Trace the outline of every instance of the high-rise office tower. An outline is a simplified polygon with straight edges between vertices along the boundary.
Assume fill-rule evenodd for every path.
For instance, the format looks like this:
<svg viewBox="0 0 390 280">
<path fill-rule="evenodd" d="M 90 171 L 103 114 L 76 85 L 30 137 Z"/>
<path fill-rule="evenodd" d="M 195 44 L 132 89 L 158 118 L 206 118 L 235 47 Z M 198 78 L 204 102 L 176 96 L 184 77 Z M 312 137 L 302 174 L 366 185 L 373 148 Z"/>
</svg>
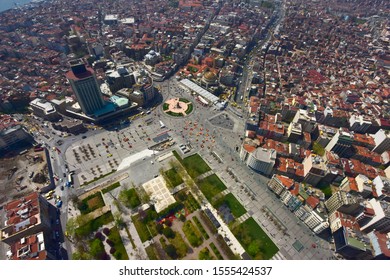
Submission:
<svg viewBox="0 0 390 280">
<path fill-rule="evenodd" d="M 99 86 L 97 82 L 96 77 L 92 68 L 86 66 L 84 62 L 80 59 L 70 61 L 71 71 L 66 72 L 66 76 L 70 83 L 79 103 L 82 110 L 86 115 L 93 115 L 97 111 L 103 108 L 105 104 Z"/>
</svg>

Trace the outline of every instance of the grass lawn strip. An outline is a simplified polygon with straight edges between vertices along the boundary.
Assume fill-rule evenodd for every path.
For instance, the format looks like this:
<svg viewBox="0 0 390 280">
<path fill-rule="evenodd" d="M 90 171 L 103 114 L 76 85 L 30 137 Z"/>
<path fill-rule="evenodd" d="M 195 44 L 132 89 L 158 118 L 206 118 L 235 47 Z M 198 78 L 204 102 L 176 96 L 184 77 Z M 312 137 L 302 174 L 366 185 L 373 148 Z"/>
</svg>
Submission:
<svg viewBox="0 0 390 280">
<path fill-rule="evenodd" d="M 150 260 L 159 260 L 158 255 L 156 252 L 156 249 L 155 249 L 153 244 L 149 245 L 149 246 L 145 248 L 145 250 Z"/>
<path fill-rule="evenodd" d="M 226 189 L 228 189 L 227 188 L 224 183 L 220 180 L 218 176 L 214 174 L 212 174 L 199 182 L 198 185 L 200 189 L 207 199 L 210 201 L 219 193 Z"/>
<path fill-rule="evenodd" d="M 182 229 L 187 239 L 192 247 L 196 247 L 200 246 L 203 242 L 201 234 L 195 227 L 191 221 L 189 220 L 187 220 L 184 224 Z"/>
<path fill-rule="evenodd" d="M 249 218 L 244 222 L 234 228 L 232 232 L 236 237 L 247 252 L 253 259 L 261 260 L 262 259 L 266 260 L 270 259 L 278 252 L 278 248 L 272 241 L 268 236 L 256 222 L 253 218 Z"/>
<path fill-rule="evenodd" d="M 187 210 L 191 212 L 191 213 L 199 209 L 200 209 L 200 205 L 195 198 L 191 192 L 189 192 L 186 200 L 183 202 Z"/>
<path fill-rule="evenodd" d="M 116 169 L 113 169 L 111 172 L 104 174 L 98 177 L 96 177 L 92 180 L 84 183 L 79 187 L 83 187 L 99 180 L 116 172 Z"/>
<path fill-rule="evenodd" d="M 108 237 L 110 240 L 114 242 L 115 253 L 112 255 L 118 260 L 128 260 L 129 258 L 125 248 L 122 241 L 118 228 L 116 226 L 110 229 L 110 233 Z"/>
<path fill-rule="evenodd" d="M 106 188 L 102 189 L 102 193 L 104 194 L 113 190 L 119 187 L 120 187 L 120 183 L 118 182 L 115 183 Z"/>
<path fill-rule="evenodd" d="M 210 247 L 213 251 L 218 260 L 222 260 L 224 259 L 218 249 L 215 245 L 214 243 L 210 243 L 209 247 L 210 245 Z"/>
<path fill-rule="evenodd" d="M 198 259 L 201 260 L 214 260 L 215 258 L 208 248 L 206 247 L 202 249 L 199 253 Z"/>
<path fill-rule="evenodd" d="M 186 115 L 190 114 L 193 110 L 193 105 L 191 104 L 187 104 L 188 106 L 187 110 L 185 112 Z"/>
<path fill-rule="evenodd" d="M 139 219 L 139 215 L 134 215 L 136 216 L 132 216 L 132 220 L 134 225 L 136 228 L 138 234 L 142 242 L 144 242 L 151 239 L 152 237 L 145 223 L 143 222 Z"/>
<path fill-rule="evenodd" d="M 193 220 L 199 230 L 202 234 L 205 240 L 209 239 L 209 236 L 202 225 L 199 220 L 195 215 L 193 218 Z"/>
</svg>

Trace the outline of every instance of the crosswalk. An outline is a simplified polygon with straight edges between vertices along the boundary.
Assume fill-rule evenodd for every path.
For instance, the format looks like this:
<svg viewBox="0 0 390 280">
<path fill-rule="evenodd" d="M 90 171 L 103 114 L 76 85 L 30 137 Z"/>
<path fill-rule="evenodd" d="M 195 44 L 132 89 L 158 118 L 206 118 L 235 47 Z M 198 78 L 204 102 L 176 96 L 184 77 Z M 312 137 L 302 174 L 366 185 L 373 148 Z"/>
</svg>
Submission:
<svg viewBox="0 0 390 280">
<path fill-rule="evenodd" d="M 276 255 L 275 254 L 271 260 L 286 260 L 286 259 L 279 251 Z"/>
</svg>

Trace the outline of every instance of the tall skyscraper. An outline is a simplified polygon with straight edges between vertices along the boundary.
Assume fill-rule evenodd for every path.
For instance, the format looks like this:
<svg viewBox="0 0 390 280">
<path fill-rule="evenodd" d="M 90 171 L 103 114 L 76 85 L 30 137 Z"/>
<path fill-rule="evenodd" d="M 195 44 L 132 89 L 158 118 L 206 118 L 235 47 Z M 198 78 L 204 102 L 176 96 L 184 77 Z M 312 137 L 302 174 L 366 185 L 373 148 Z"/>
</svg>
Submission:
<svg viewBox="0 0 390 280">
<path fill-rule="evenodd" d="M 96 77 L 92 68 L 86 66 L 84 62 L 80 59 L 70 61 L 71 71 L 66 72 L 66 76 L 70 83 L 79 103 L 82 110 L 87 116 L 93 115 L 97 111 L 103 108 L 105 104 L 99 86 L 97 82 Z"/>
</svg>

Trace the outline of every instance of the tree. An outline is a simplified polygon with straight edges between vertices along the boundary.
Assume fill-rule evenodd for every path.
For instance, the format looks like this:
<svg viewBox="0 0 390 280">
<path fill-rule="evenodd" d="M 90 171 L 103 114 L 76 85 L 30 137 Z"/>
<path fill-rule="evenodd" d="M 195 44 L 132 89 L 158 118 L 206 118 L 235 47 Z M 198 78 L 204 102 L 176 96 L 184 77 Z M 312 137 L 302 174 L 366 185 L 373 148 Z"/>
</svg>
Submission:
<svg viewBox="0 0 390 280">
<path fill-rule="evenodd" d="M 175 236 L 175 232 L 169 227 L 167 227 L 163 229 L 163 232 L 164 236 L 170 239 L 173 239 Z"/>
<path fill-rule="evenodd" d="M 90 244 L 90 254 L 96 259 L 101 259 L 105 252 L 104 246 L 101 240 L 99 239 L 94 239 Z"/>
<path fill-rule="evenodd" d="M 83 252 L 79 252 L 77 251 L 72 254 L 72 260 L 92 260 L 91 255 L 87 254 L 89 253 Z"/>
<path fill-rule="evenodd" d="M 140 208 L 138 211 L 138 215 L 140 220 L 143 221 L 147 218 L 147 214 L 144 210 Z"/>
<path fill-rule="evenodd" d="M 163 233 L 163 229 L 164 229 L 163 225 L 159 223 L 156 224 L 156 229 L 159 234 L 162 234 Z"/>
<path fill-rule="evenodd" d="M 70 217 L 72 218 L 69 218 L 66 224 L 66 230 L 70 236 L 74 236 L 76 228 L 78 227 L 78 225 L 75 218 L 74 217 Z"/>
<path fill-rule="evenodd" d="M 314 153 L 320 155 L 318 156 L 323 156 L 325 154 L 325 150 L 318 142 L 314 142 L 313 145 L 313 151 Z"/>
<path fill-rule="evenodd" d="M 179 221 L 185 222 L 186 220 L 186 219 L 185 215 L 180 215 L 179 219 L 181 220 Z"/>
<path fill-rule="evenodd" d="M 182 191 L 180 192 L 179 192 L 177 196 L 179 200 L 180 201 L 182 202 L 186 200 L 188 195 L 183 191 Z"/>
<path fill-rule="evenodd" d="M 177 254 L 176 248 L 172 245 L 170 244 L 165 247 L 165 251 L 169 257 L 170 256 L 173 259 L 177 259 L 178 255 Z"/>
<path fill-rule="evenodd" d="M 260 254 L 261 241 L 259 240 L 256 240 L 252 241 L 249 245 L 247 250 L 248 254 L 254 258 L 255 258 L 255 257 L 259 252 Z"/>
<path fill-rule="evenodd" d="M 118 212 L 117 212 L 112 216 L 114 216 L 115 224 L 118 228 L 124 228 L 122 227 L 126 226 L 126 224 L 123 219 L 121 214 Z"/>
<path fill-rule="evenodd" d="M 215 90 L 214 91 L 214 95 L 217 96 L 221 95 L 224 91 L 224 89 L 220 86 Z"/>
</svg>

